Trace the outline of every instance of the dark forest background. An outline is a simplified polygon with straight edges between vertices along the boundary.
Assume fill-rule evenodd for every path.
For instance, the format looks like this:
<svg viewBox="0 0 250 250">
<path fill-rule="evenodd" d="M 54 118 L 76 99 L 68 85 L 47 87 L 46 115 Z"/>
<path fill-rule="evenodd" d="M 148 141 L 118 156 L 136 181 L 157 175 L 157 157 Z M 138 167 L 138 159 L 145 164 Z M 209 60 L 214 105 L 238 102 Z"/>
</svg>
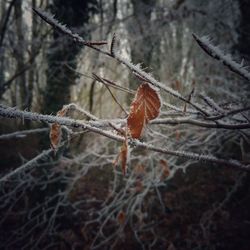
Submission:
<svg viewBox="0 0 250 250">
<path fill-rule="evenodd" d="M 24 169 L 6 181 L 0 181 L 0 249 L 166 249 L 171 250 L 198 249 L 202 250 L 237 249 L 250 250 L 250 177 L 249 172 L 210 163 L 184 159 L 138 149 L 131 154 L 127 175 L 123 176 L 119 166 L 114 170 L 113 163 L 119 150 L 120 144 L 85 130 L 70 131 L 66 128 L 62 129 L 63 144 L 55 154 L 50 150 L 49 125 L 22 119 L 0 118 L 0 172 L 1 178 L 18 168 Z M 55 115 L 64 105 L 73 103 L 82 108 L 82 112 L 70 111 L 70 117 L 88 121 L 92 119 L 116 119 L 125 117 L 123 111 L 110 95 L 110 89 L 93 77 L 94 73 L 123 87 L 126 91 L 116 88 L 110 88 L 120 104 L 128 111 L 133 95 L 129 92 L 137 90 L 140 80 L 129 69 L 90 48 L 82 46 L 44 22 L 31 8 L 38 8 L 54 14 L 56 19 L 87 40 L 109 42 L 103 47 L 108 49 L 114 33 L 116 34 L 116 49 L 120 54 L 187 98 L 193 89 L 195 97 L 208 96 L 225 109 L 241 104 L 249 108 L 250 87 L 249 81 L 232 72 L 202 51 L 193 38 L 192 34 L 209 37 L 213 43 L 245 66 L 250 65 L 250 0 L 102 0 L 0 0 L 0 101 L 2 105 L 33 112 Z M 237 159 L 249 164 L 250 140 L 250 130 L 231 130 L 201 127 L 187 124 L 164 125 L 147 128 L 144 140 L 160 147 L 213 155 L 227 159 Z M 183 111 L 183 103 L 168 95 L 162 94 L 162 98 L 171 105 L 161 111 L 161 118 L 179 116 L 175 106 Z M 233 119 L 250 120 L 248 110 Z"/>
</svg>

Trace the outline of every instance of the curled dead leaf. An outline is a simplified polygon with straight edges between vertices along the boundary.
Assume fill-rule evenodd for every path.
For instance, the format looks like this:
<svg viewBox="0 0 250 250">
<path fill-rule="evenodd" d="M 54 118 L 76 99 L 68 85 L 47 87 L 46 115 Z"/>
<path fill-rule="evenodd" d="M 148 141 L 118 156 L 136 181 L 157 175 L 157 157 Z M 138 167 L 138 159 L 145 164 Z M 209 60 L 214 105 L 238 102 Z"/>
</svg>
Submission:
<svg viewBox="0 0 250 250">
<path fill-rule="evenodd" d="M 122 167 L 123 176 L 124 175 L 126 174 L 127 165 L 128 153 L 128 146 L 127 139 L 123 144 L 121 148 L 120 155 Z"/>
<path fill-rule="evenodd" d="M 118 163 L 119 159 L 121 161 L 122 171 L 124 176 L 126 173 L 127 168 L 128 152 L 128 145 L 127 136 L 125 140 L 125 141 L 122 145 L 119 153 L 114 162 L 114 166 L 116 167 Z"/>
<path fill-rule="evenodd" d="M 127 119 L 127 124 L 128 132 L 132 138 L 136 139 L 140 138 L 142 133 L 145 126 L 149 121 L 154 119 L 158 116 L 160 112 L 161 104 L 160 98 L 158 92 L 147 83 L 143 82 L 139 87 L 137 90 L 135 97 L 130 107 L 130 111 L 129 115 Z"/>
<path fill-rule="evenodd" d="M 160 97 L 157 91 L 146 82 L 143 82 L 138 88 L 134 99 L 130 107 L 130 111 L 129 115 L 127 119 L 127 128 L 125 132 L 125 140 L 115 161 L 114 162 L 114 166 L 117 166 L 119 159 L 121 160 L 122 171 L 124 175 L 126 174 L 128 155 L 128 145 L 127 132 L 132 138 L 136 139 L 140 138 L 143 130 L 145 126 L 149 121 L 154 119 L 158 116 L 160 112 L 161 102 Z"/>
<path fill-rule="evenodd" d="M 61 140 L 61 136 L 62 132 L 61 129 L 61 125 L 57 123 L 53 123 L 51 126 L 50 131 L 50 135 L 49 133 L 51 148 L 55 151 L 57 150 L 59 145 L 60 145 Z M 67 108 L 63 108 L 57 112 L 57 116 L 62 117 L 66 114 L 67 110 Z"/>
<path fill-rule="evenodd" d="M 50 134 L 49 134 L 51 146 L 53 150 L 56 150 L 58 147 L 60 143 L 61 139 L 61 126 L 57 123 L 53 123 L 51 126 L 50 130 Z"/>
</svg>

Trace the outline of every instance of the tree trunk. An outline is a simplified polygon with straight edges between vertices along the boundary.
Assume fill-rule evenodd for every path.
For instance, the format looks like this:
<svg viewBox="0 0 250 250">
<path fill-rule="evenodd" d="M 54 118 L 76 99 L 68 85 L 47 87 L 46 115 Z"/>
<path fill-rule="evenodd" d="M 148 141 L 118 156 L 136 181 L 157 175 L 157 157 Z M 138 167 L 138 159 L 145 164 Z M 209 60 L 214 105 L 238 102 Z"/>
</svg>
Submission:
<svg viewBox="0 0 250 250">
<path fill-rule="evenodd" d="M 143 68 L 147 68 L 151 69 L 155 72 L 157 72 L 157 65 L 154 65 L 156 61 L 155 61 L 153 57 L 153 53 L 159 44 L 158 38 L 152 33 L 153 29 L 153 22 L 151 19 L 151 15 L 154 10 L 155 5 L 157 1 L 151 0 L 145 0 L 139 1 L 135 0 L 131 0 L 133 8 L 133 12 L 136 24 L 136 26 L 133 21 L 133 26 L 128 28 L 129 35 L 132 39 L 131 44 L 131 58 L 132 62 L 136 64 L 140 63 Z M 139 84 L 135 84 L 134 77 L 131 77 L 129 87 L 132 89 L 136 89 Z"/>
<path fill-rule="evenodd" d="M 25 44 L 23 32 L 23 24 L 22 5 L 22 1 L 16 1 L 14 6 L 15 10 L 15 20 L 18 43 L 18 44 L 15 49 L 15 56 L 17 63 L 16 71 L 19 72 L 23 70 L 25 66 L 24 62 L 25 58 L 24 56 L 25 48 Z M 20 93 L 20 108 L 22 109 L 26 108 L 27 102 L 27 93 L 26 78 L 26 74 L 24 73 L 17 78 L 16 83 Z"/>
<path fill-rule="evenodd" d="M 245 65 L 250 65 L 250 1 L 248 0 L 239 0 L 239 3 L 241 15 L 241 19 L 239 28 L 239 32 L 238 49 L 240 56 L 246 61 Z M 247 84 L 248 87 L 247 87 L 249 95 L 250 97 L 250 86 L 248 81 Z"/>
<path fill-rule="evenodd" d="M 34 63 L 31 67 L 30 71 L 29 69 L 28 82 L 28 89 L 27 106 L 30 111 L 32 107 L 33 91 L 34 81 L 35 71 L 34 66 L 35 68 L 35 64 Z M 34 56 L 36 52 L 37 42 L 37 34 L 38 36 L 37 29 L 37 19 L 34 12 L 32 12 L 32 22 L 31 45 L 30 49 L 31 53 L 31 57 L 33 57 Z M 32 0 L 32 7 L 35 8 L 36 8 L 36 0 Z M 33 59 L 32 62 L 30 63 L 33 63 Z"/>
<path fill-rule="evenodd" d="M 46 88 L 44 100 L 44 112 L 49 113 L 54 112 L 54 113 L 61 109 L 64 104 L 68 104 L 70 101 L 70 88 L 75 82 L 77 76 L 74 71 L 70 70 L 68 66 L 76 70 L 77 64 L 76 59 L 81 48 L 70 39 L 54 30 L 53 36 L 53 40 L 48 53 L 47 87 Z M 86 34 L 83 30 L 84 24 L 88 23 L 90 12 L 94 11 L 88 7 L 91 1 L 93 9 L 94 0 L 83 1 L 79 0 L 70 1 L 54 0 L 52 8 L 52 11 L 60 21 L 65 24 L 70 28 L 81 28 L 81 33 L 86 39 Z"/>
<path fill-rule="evenodd" d="M 240 9 L 241 13 L 241 20 L 239 30 L 239 36 L 238 49 L 241 55 L 244 59 L 248 61 L 248 66 L 250 62 L 250 1 L 248 0 L 239 0 Z"/>
</svg>

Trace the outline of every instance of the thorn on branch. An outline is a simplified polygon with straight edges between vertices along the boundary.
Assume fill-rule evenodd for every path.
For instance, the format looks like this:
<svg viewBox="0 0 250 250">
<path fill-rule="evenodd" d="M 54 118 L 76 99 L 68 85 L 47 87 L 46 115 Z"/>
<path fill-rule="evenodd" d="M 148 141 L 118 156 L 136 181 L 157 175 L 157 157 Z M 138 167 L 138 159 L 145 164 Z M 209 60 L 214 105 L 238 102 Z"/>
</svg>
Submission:
<svg viewBox="0 0 250 250">
<path fill-rule="evenodd" d="M 94 73 L 92 73 L 95 79 L 100 82 L 104 84 L 104 85 L 107 89 L 111 95 L 113 99 L 118 105 L 121 109 L 126 115 L 127 117 L 128 113 L 127 112 L 119 102 L 110 89 L 106 83 L 102 78 L 98 76 Z"/>
<path fill-rule="evenodd" d="M 138 73 L 139 72 L 133 71 L 133 73 L 140 81 L 144 81 L 148 83 L 152 83 L 151 82 Z"/>
<path fill-rule="evenodd" d="M 110 48 L 110 52 L 113 57 L 115 54 L 115 50 L 114 52 L 115 48 L 116 43 L 115 45 L 116 41 L 116 35 L 114 32 L 112 39 Z"/>
<path fill-rule="evenodd" d="M 189 101 L 187 102 L 190 102 L 195 90 L 195 87 L 193 87 L 189 95 L 187 100 Z M 187 109 L 187 103 L 184 104 L 184 110 L 183 108 L 184 115 L 186 113 Z"/>
</svg>

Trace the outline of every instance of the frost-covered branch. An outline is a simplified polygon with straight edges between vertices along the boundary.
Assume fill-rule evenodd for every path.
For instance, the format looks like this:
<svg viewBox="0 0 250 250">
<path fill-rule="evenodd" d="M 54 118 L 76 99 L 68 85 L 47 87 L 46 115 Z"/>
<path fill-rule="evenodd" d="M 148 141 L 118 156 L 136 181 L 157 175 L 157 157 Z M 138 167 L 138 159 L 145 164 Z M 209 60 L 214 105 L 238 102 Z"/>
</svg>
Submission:
<svg viewBox="0 0 250 250">
<path fill-rule="evenodd" d="M 202 114 L 206 116 L 208 116 L 208 115 L 207 111 L 202 108 L 199 104 L 187 99 L 183 96 L 177 91 L 168 86 L 158 81 L 151 75 L 147 73 L 143 70 L 141 69 L 140 65 L 135 65 L 127 59 L 124 58 L 116 52 L 114 48 L 115 48 L 114 44 L 113 44 L 112 49 L 112 53 L 107 51 L 105 51 L 94 46 L 96 44 L 92 42 L 87 42 L 81 38 L 78 34 L 75 34 L 64 25 L 60 24 L 52 15 L 37 9 L 33 9 L 42 19 L 53 27 L 59 30 L 70 37 L 75 41 L 78 42 L 83 45 L 91 48 L 99 52 L 100 53 L 115 59 L 119 62 L 127 67 L 134 73 L 135 73 L 140 76 L 146 81 L 159 88 L 163 90 L 169 94 L 192 106 Z M 116 41 L 112 40 L 112 44 L 113 43 Z"/>
<path fill-rule="evenodd" d="M 85 122 L 78 120 L 48 115 L 44 115 L 25 111 L 21 111 L 13 108 L 0 107 L 0 116 L 10 118 L 18 118 L 41 122 L 41 121 L 49 123 L 56 123 L 70 127 L 77 128 L 85 129 L 95 133 L 99 134 L 116 141 L 121 142 L 125 142 L 125 138 L 113 133 L 114 132 L 104 130 L 93 126 Z M 245 165 L 238 161 L 234 160 L 230 160 L 220 159 L 216 157 L 212 156 L 196 154 L 188 152 L 183 152 L 160 148 L 155 146 L 140 142 L 139 140 L 132 140 L 128 143 L 133 147 L 136 146 L 147 149 L 153 151 L 185 158 L 200 161 L 205 161 L 218 164 L 222 164 L 226 166 L 232 167 L 248 171 L 250 171 L 250 165 Z"/>
<path fill-rule="evenodd" d="M 242 107 L 244 108 L 240 108 L 228 111 L 223 113 L 223 114 L 215 116 L 208 117 L 207 119 L 210 120 L 216 120 L 226 117 L 231 116 L 245 112 L 250 110 L 250 107 Z"/>
<path fill-rule="evenodd" d="M 200 97 L 204 100 L 206 104 L 210 106 L 211 108 L 220 113 L 224 113 L 224 111 L 212 98 L 202 94 L 200 94 Z"/>
<path fill-rule="evenodd" d="M 60 23 L 55 19 L 53 15 L 46 13 L 48 12 L 43 12 L 42 10 L 33 8 L 33 11 L 42 18 L 45 22 L 49 23 L 52 27 L 56 29 L 62 33 L 71 37 L 76 42 L 83 45 L 87 46 L 100 45 L 104 45 L 108 43 L 105 41 L 86 41 L 81 37 L 77 34 L 72 32 L 71 30 L 66 27 L 66 25 Z"/>
<path fill-rule="evenodd" d="M 202 108 L 198 103 L 195 103 L 189 100 L 182 96 L 179 92 L 164 84 L 158 81 L 151 75 L 142 70 L 139 65 L 135 65 L 131 62 L 127 60 L 121 56 L 116 53 L 115 54 L 115 58 L 121 63 L 125 65 L 130 69 L 135 72 L 136 72 L 141 76 L 148 82 L 164 91 L 173 96 L 179 99 L 184 102 L 189 104 L 197 110 L 202 114 L 206 116 L 208 116 L 208 115 L 207 111 Z"/>
<path fill-rule="evenodd" d="M 41 122 L 41 121 L 49 123 L 58 123 L 58 124 L 74 128 L 77 128 L 86 129 L 92 132 L 103 135 L 112 139 L 123 142 L 123 138 L 119 136 L 104 130 L 95 127 L 85 122 L 68 118 L 61 117 L 48 115 L 43 115 L 41 114 L 24 111 L 16 110 L 18 109 L 7 107 L 9 108 L 4 108 L 0 106 L 0 116 L 8 118 L 16 118 L 25 119 L 33 121 L 37 121 Z"/>
<path fill-rule="evenodd" d="M 151 122 L 153 124 L 167 124 L 172 125 L 185 124 L 189 124 L 202 127 L 211 128 L 216 128 L 233 130 L 242 129 L 248 129 L 250 128 L 250 124 L 249 122 L 245 123 L 237 123 L 232 124 L 223 122 L 213 121 L 202 121 L 188 117 L 181 117 L 179 118 L 161 118 L 157 119 Z M 224 116 L 221 116 L 217 118 L 221 118 Z"/>
<path fill-rule="evenodd" d="M 0 183 L 7 181 L 13 176 L 25 170 L 27 170 L 31 168 L 39 162 L 40 160 L 47 159 L 52 152 L 53 154 L 53 150 L 51 149 L 50 149 L 43 151 L 43 152 L 34 158 L 23 165 L 10 172 L 4 176 L 0 178 Z"/>
<path fill-rule="evenodd" d="M 193 35 L 193 36 L 196 41 L 203 50 L 210 56 L 215 59 L 220 61 L 226 66 L 233 72 L 239 75 L 249 81 L 250 81 L 250 72 L 245 69 L 243 64 L 242 63 L 238 63 L 232 59 L 231 55 L 227 55 L 223 52 L 217 47 L 213 45 L 207 37 L 201 37 L 201 38 L 194 34 Z"/>
<path fill-rule="evenodd" d="M 74 111 L 74 110 L 81 114 L 85 115 L 86 116 L 92 120 L 98 120 L 98 118 L 82 108 L 77 105 L 73 103 L 71 103 L 63 106 L 63 110 L 67 110 L 67 111 L 71 110 Z"/>
<path fill-rule="evenodd" d="M 214 163 L 219 165 L 232 167 L 238 169 L 249 171 L 250 171 L 250 163 L 249 165 L 245 165 L 236 160 L 232 160 L 232 159 L 229 160 L 221 159 L 211 155 L 207 155 L 192 153 L 181 151 L 174 151 L 167 149 L 159 148 L 154 146 L 139 142 L 136 142 L 136 145 L 141 147 L 146 148 L 153 151 L 176 156 L 184 158 L 191 159 L 199 161 Z"/>
<path fill-rule="evenodd" d="M 39 128 L 37 129 L 27 130 L 19 131 L 7 134 L 0 135 L 0 140 L 7 140 L 15 138 L 21 138 L 25 137 L 30 134 L 34 134 L 47 132 L 50 130 L 47 128 Z"/>
</svg>

